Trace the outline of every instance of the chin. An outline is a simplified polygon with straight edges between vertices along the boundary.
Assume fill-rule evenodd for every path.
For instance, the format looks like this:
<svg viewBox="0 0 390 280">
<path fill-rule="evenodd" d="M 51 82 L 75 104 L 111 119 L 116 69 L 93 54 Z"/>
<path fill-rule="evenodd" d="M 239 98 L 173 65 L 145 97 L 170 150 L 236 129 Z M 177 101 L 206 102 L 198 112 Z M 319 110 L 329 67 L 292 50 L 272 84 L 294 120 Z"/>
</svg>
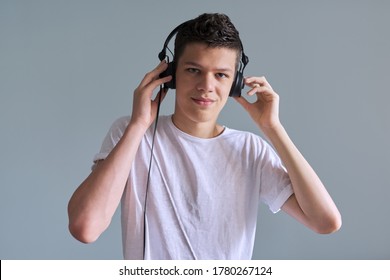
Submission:
<svg viewBox="0 0 390 280">
<path fill-rule="evenodd" d="M 208 111 L 209 110 L 197 110 L 189 109 L 191 110 L 186 109 L 188 110 L 175 110 L 175 115 L 178 121 L 179 119 L 182 120 L 188 119 L 187 120 L 193 123 L 199 123 L 216 122 L 218 115 L 217 113 Z"/>
<path fill-rule="evenodd" d="M 218 116 L 218 115 L 207 112 L 195 112 L 191 114 L 190 113 L 190 118 L 195 122 L 201 123 L 210 122 L 214 122 L 217 120 Z"/>
</svg>

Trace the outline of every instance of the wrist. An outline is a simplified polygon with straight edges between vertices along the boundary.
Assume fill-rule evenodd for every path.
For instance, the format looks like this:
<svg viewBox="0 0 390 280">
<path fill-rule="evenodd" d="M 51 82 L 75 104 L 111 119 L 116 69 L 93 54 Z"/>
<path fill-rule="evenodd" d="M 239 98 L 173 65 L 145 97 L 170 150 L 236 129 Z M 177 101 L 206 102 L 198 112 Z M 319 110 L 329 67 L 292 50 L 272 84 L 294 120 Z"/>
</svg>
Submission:
<svg viewBox="0 0 390 280">
<path fill-rule="evenodd" d="M 148 129 L 153 122 L 153 120 L 148 118 L 143 117 L 145 116 L 139 116 L 138 114 L 134 114 L 134 112 L 130 119 L 129 125 L 127 126 L 131 126 L 138 129 L 145 131 Z"/>
<path fill-rule="evenodd" d="M 140 121 L 136 121 L 132 119 L 131 119 L 126 129 L 125 133 L 136 134 L 144 135 L 150 126 L 151 125 Z"/>
<path fill-rule="evenodd" d="M 278 121 L 271 124 L 263 125 L 259 125 L 260 128 L 263 133 L 268 136 L 268 135 L 272 136 L 271 135 L 277 134 L 283 130 L 284 130 L 284 128 L 282 124 Z"/>
<path fill-rule="evenodd" d="M 285 137 L 287 133 L 285 129 L 281 123 L 278 123 L 271 126 L 263 127 L 261 129 L 265 136 L 274 144 L 274 142 L 284 138 Z"/>
</svg>

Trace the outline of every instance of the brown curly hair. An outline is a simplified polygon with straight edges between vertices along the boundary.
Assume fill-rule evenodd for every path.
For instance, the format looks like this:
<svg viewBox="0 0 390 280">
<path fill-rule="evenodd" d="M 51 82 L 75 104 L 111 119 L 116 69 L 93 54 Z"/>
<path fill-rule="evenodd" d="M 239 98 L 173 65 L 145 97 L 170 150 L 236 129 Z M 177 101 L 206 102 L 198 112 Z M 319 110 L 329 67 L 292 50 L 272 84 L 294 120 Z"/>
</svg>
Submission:
<svg viewBox="0 0 390 280">
<path fill-rule="evenodd" d="M 239 33 L 227 15 L 218 13 L 204 13 L 194 19 L 188 21 L 178 30 L 175 41 L 174 56 L 174 60 L 176 63 L 183 53 L 186 46 L 191 43 L 198 42 L 207 44 L 210 47 L 223 47 L 233 49 L 237 51 L 237 64 L 238 66 L 242 50 L 242 45 L 239 37 Z"/>
</svg>

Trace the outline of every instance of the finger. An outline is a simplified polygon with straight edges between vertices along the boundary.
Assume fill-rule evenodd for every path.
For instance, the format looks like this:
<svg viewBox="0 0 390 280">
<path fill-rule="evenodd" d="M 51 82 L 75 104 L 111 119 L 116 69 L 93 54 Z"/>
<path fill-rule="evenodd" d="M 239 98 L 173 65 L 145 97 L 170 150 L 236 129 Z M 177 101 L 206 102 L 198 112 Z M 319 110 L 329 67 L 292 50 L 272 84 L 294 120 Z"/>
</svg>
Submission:
<svg viewBox="0 0 390 280">
<path fill-rule="evenodd" d="M 261 87 L 260 84 L 255 82 L 251 82 L 250 84 L 250 88 L 251 87 L 253 88 L 246 93 L 250 96 L 251 96 L 258 92 L 259 91 Z"/>
<path fill-rule="evenodd" d="M 155 80 L 151 83 L 147 85 L 147 86 L 143 88 L 139 86 L 139 87 L 135 89 L 134 94 L 134 98 L 146 98 L 153 101 L 152 98 L 154 94 L 156 88 L 163 85 L 163 84 L 168 82 L 173 78 L 170 76 L 166 76 L 168 77 L 161 78 L 157 80 Z M 165 95 L 161 96 L 164 97 L 165 97 Z M 158 96 L 157 94 L 156 98 Z"/>
<path fill-rule="evenodd" d="M 247 110 L 251 103 L 248 101 L 243 97 L 234 97 L 235 100 L 246 110 Z"/>
<path fill-rule="evenodd" d="M 152 118 L 154 119 L 156 118 L 159 104 L 161 104 L 163 101 L 168 91 L 168 89 L 166 89 L 162 88 L 158 93 L 154 100 L 151 101 L 152 111 Z"/>
<path fill-rule="evenodd" d="M 153 91 L 153 90 L 162 85 L 172 80 L 172 75 L 157 79 L 156 79 L 150 83 L 145 87 L 145 90 Z"/>
<path fill-rule="evenodd" d="M 139 86 L 140 87 L 144 87 L 158 78 L 161 73 L 167 69 L 168 65 L 165 60 L 163 60 L 151 71 L 145 74 L 145 75 Z"/>
<path fill-rule="evenodd" d="M 245 83 L 246 85 L 251 87 L 255 87 L 256 85 L 269 87 L 272 91 L 272 86 L 270 84 L 264 76 L 260 77 L 248 77 L 245 79 Z"/>
<path fill-rule="evenodd" d="M 161 79 L 158 75 L 156 78 L 152 79 L 148 82 L 147 79 L 150 79 L 145 76 L 144 81 L 143 79 L 141 83 L 136 89 L 137 92 L 142 92 L 147 91 L 152 93 L 156 87 L 157 88 L 159 86 L 172 80 L 172 76 L 170 75 L 162 78 Z M 146 75 L 152 74 L 151 73 L 151 72 L 147 74 Z"/>
<path fill-rule="evenodd" d="M 246 85 L 253 88 L 253 87 L 260 86 L 260 77 L 247 77 L 246 79 L 245 77 L 244 83 L 245 81 L 245 85 Z"/>
<path fill-rule="evenodd" d="M 255 94 L 261 93 L 270 92 L 273 90 L 268 87 L 264 86 L 260 86 L 260 85 L 256 83 L 257 84 L 253 85 L 253 88 L 246 93 L 250 96 L 251 96 Z"/>
<path fill-rule="evenodd" d="M 162 88 L 158 93 L 154 100 L 152 101 L 155 102 L 160 102 L 158 101 L 162 102 L 167 94 L 168 90 L 169 89 Z"/>
</svg>

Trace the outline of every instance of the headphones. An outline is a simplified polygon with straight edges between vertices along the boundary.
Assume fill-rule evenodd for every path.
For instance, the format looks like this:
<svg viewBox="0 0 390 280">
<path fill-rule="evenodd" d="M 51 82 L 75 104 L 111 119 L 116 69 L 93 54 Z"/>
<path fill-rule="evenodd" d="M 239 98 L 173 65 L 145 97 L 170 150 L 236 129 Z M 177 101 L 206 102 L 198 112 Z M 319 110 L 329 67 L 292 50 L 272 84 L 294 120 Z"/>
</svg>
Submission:
<svg viewBox="0 0 390 280">
<path fill-rule="evenodd" d="M 243 73 L 245 68 L 249 61 L 249 58 L 245 55 L 243 47 L 241 40 L 240 41 L 241 51 L 241 55 L 240 64 L 235 75 L 235 78 L 230 91 L 229 96 L 234 97 L 241 97 L 241 90 L 245 87 L 244 80 L 244 75 Z M 167 69 L 158 76 L 161 78 L 172 75 L 172 79 L 168 82 L 164 84 L 164 88 L 168 88 L 175 89 L 176 87 L 176 79 L 175 75 L 176 71 L 176 63 L 177 62 L 173 61 L 168 63 Z M 181 24 L 171 31 L 166 40 L 163 46 L 162 50 L 158 55 L 158 57 L 161 61 L 167 58 L 166 50 L 168 49 L 168 45 L 173 36 L 180 30 L 183 26 L 192 21 L 192 19 Z"/>
</svg>

